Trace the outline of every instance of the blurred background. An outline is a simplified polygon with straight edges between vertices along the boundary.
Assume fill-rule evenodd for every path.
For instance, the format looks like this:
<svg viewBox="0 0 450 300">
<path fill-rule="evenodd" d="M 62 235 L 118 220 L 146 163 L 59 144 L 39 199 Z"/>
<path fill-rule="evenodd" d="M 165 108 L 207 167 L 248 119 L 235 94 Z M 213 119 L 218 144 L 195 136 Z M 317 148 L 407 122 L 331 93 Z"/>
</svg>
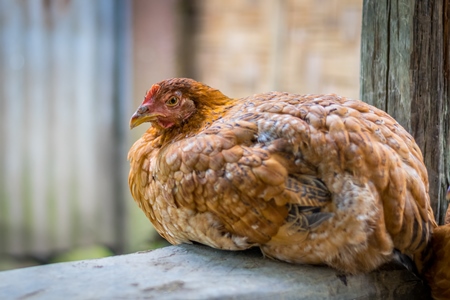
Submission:
<svg viewBox="0 0 450 300">
<path fill-rule="evenodd" d="M 299 93 L 336 93 L 358 99 L 362 0 L 58 0 L 0 0 L 0 270 L 68 260 L 92 258 L 151 249 L 165 245 L 130 196 L 127 183 L 128 163 L 126 158 L 129 147 L 147 129 L 143 125 L 132 132 L 128 130 L 129 117 L 141 102 L 146 91 L 153 83 L 169 77 L 190 77 L 208 84 L 233 97 L 247 96 L 254 93 L 275 90 Z"/>
</svg>

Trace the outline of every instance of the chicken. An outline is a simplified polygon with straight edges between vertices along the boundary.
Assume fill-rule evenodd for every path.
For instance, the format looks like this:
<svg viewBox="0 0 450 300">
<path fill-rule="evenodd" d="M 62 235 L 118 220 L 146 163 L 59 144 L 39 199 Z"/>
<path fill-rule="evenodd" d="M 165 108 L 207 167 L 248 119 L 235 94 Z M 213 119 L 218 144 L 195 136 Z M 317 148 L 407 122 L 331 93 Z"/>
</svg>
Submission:
<svg viewBox="0 0 450 300">
<path fill-rule="evenodd" d="M 130 162 L 129 185 L 133 197 L 160 235 L 173 244 L 198 242 L 218 249 L 237 250 L 259 247 L 265 256 L 288 262 L 304 264 L 326 264 L 348 274 L 371 271 L 392 258 L 395 250 L 417 260 L 430 239 L 432 230 L 436 225 L 429 201 L 427 172 L 423 163 L 421 151 L 412 137 L 388 114 L 365 103 L 333 95 L 301 95 L 278 92 L 259 94 L 240 99 L 229 98 L 217 90 L 191 79 L 174 78 L 165 80 L 153 85 L 130 121 L 131 129 L 147 121 L 152 125 L 131 148 L 128 157 Z"/>
<path fill-rule="evenodd" d="M 428 261 L 425 265 L 424 272 L 424 276 L 431 289 L 432 295 L 435 300 L 446 300 L 450 299 L 450 205 L 447 209 L 445 220 L 445 224 L 434 229 L 428 252 L 431 254 Z M 447 201 L 450 201 L 450 186 L 447 192 Z"/>
</svg>

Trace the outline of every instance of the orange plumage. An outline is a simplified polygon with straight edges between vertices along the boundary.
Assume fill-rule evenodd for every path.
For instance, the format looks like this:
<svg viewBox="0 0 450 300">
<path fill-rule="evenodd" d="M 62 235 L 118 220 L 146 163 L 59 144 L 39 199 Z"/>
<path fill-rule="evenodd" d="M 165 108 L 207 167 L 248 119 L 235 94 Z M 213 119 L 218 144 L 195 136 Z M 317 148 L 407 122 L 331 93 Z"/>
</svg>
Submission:
<svg viewBox="0 0 450 300">
<path fill-rule="evenodd" d="M 425 264 L 423 274 L 431 289 L 432 295 L 435 300 L 446 300 L 450 299 L 450 205 L 447 209 L 445 220 L 445 224 L 434 229 L 430 245 L 428 251 L 430 256 L 428 261 Z M 450 186 L 447 192 L 447 201 L 450 201 Z"/>
<path fill-rule="evenodd" d="M 411 136 L 388 114 L 363 102 L 332 95 L 300 95 L 276 92 L 260 94 L 240 99 L 233 99 L 208 86 L 190 79 L 175 79 L 163 80 L 151 88 L 130 122 L 131 127 L 150 121 L 151 126 L 129 151 L 130 165 L 129 184 L 133 198 L 151 221 L 158 232 L 172 244 L 196 242 L 222 249 L 240 250 L 258 246 L 266 256 L 294 263 L 325 264 L 348 273 L 366 272 L 374 269 L 392 258 L 395 249 L 417 260 L 430 239 L 432 228 L 436 226 L 429 202 L 427 173 L 420 150 Z"/>
</svg>

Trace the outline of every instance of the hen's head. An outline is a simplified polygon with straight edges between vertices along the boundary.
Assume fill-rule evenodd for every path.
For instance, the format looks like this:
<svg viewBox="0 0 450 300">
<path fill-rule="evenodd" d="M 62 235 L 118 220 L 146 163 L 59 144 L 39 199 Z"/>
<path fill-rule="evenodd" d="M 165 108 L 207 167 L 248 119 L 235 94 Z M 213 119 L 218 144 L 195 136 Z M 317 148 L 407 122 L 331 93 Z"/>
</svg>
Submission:
<svg viewBox="0 0 450 300">
<path fill-rule="evenodd" d="M 153 85 L 147 92 L 141 105 L 133 115 L 130 121 L 130 128 L 133 128 L 145 122 L 150 122 L 153 126 L 163 130 L 176 127 L 189 122 L 201 122 L 201 120 L 209 110 L 213 110 L 218 106 L 223 105 L 229 99 L 219 91 L 194 80 L 185 78 L 172 78 L 160 82 Z"/>
</svg>

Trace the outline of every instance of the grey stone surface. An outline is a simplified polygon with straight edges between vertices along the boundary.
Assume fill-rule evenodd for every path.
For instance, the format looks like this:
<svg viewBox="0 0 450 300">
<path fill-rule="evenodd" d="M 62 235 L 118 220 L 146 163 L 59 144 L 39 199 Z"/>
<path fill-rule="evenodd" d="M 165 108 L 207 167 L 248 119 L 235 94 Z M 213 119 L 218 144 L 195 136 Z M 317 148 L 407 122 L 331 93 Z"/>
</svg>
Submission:
<svg viewBox="0 0 450 300">
<path fill-rule="evenodd" d="M 369 274 L 350 276 L 345 276 L 336 271 L 326 267 L 293 265 L 264 258 L 259 251 L 234 252 L 222 251 L 196 245 L 183 245 L 163 248 L 152 251 L 84 261 L 70 262 L 0 272 L 0 299 L 410 299 L 428 299 L 428 293 L 420 280 L 411 273 L 400 267 L 390 265 Z"/>
</svg>

